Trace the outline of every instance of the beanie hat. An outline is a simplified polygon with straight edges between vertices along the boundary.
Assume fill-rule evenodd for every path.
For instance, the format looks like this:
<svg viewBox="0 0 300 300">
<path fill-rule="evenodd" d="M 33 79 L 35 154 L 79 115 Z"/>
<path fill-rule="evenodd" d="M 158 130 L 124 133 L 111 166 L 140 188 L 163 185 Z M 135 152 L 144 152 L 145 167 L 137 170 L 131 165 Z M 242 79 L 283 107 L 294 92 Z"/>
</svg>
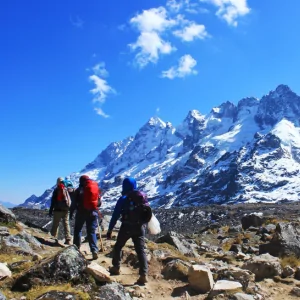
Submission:
<svg viewBox="0 0 300 300">
<path fill-rule="evenodd" d="M 82 175 L 79 179 L 79 181 L 80 185 L 84 185 L 85 183 L 89 178 L 90 177 L 86 175 Z"/>
</svg>

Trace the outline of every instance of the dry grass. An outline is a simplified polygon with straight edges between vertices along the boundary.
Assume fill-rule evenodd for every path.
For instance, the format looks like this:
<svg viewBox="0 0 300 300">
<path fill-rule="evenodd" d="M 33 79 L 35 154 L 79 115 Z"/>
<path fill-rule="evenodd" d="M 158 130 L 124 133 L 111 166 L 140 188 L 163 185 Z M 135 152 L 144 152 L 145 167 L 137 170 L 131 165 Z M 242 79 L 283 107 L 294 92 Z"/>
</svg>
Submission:
<svg viewBox="0 0 300 300">
<path fill-rule="evenodd" d="M 291 256 L 289 256 L 281 258 L 281 266 L 284 267 L 288 266 L 292 267 L 296 267 L 300 266 L 300 259 L 293 255 Z"/>
<path fill-rule="evenodd" d="M 226 225 L 226 226 L 221 227 L 221 229 L 224 233 L 228 233 L 228 231 L 230 227 L 231 226 Z"/>
<path fill-rule="evenodd" d="M 244 233 L 244 238 L 251 239 L 252 237 L 251 233 Z"/>
<path fill-rule="evenodd" d="M 11 263 L 12 263 L 24 260 L 24 256 L 10 253 L 6 252 L 2 253 L 0 253 L 0 262 L 6 263 L 4 262 Z"/>
<path fill-rule="evenodd" d="M 33 288 L 29 291 L 24 293 L 12 292 L 8 289 L 3 289 L 2 292 L 8 299 L 13 298 L 20 298 L 21 296 L 25 296 L 27 300 L 33 300 L 45 293 L 51 291 L 58 291 L 74 293 L 77 295 L 80 300 L 91 300 L 90 296 L 86 293 L 82 291 L 78 290 L 71 286 L 71 284 L 67 283 L 68 284 L 63 284 L 52 286 L 40 286 Z"/>
<path fill-rule="evenodd" d="M 222 246 L 222 250 L 225 252 L 229 251 L 232 245 L 233 244 L 235 243 L 231 241 L 227 241 L 223 243 Z"/>
</svg>

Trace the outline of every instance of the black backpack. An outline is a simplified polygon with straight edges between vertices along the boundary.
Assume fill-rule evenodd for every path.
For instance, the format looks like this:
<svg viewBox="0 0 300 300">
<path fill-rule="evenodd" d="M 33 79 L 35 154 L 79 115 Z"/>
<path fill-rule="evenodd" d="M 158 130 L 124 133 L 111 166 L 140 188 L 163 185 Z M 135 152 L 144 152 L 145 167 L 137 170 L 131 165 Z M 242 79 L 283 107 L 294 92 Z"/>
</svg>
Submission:
<svg viewBox="0 0 300 300">
<path fill-rule="evenodd" d="M 152 211 L 149 205 L 148 204 L 147 198 L 145 194 L 140 192 L 141 191 L 133 191 L 126 195 L 126 197 L 125 202 L 123 206 L 121 214 L 122 214 L 122 222 L 133 224 L 145 224 L 149 222 L 152 216 Z"/>
</svg>

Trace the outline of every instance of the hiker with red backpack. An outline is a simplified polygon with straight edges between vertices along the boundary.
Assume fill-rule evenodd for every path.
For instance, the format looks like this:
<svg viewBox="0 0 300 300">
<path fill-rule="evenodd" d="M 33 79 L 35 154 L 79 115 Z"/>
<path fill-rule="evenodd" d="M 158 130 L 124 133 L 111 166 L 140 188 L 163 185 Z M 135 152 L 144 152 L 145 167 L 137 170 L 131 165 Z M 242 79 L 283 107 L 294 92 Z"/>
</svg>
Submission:
<svg viewBox="0 0 300 300">
<path fill-rule="evenodd" d="M 137 254 L 139 262 L 139 274 L 140 276 L 136 284 L 144 285 L 147 281 L 148 265 L 145 250 L 145 230 L 146 224 L 151 220 L 152 212 L 145 194 L 137 190 L 137 184 L 135 179 L 131 177 L 123 179 L 122 190 L 122 195 L 117 202 L 112 215 L 107 233 L 107 238 L 111 239 L 113 229 L 117 221 L 121 217 L 122 224 L 117 237 L 117 240 L 114 246 L 112 264 L 113 265 L 109 270 L 111 275 L 120 275 L 120 266 L 122 249 L 125 245 L 127 241 L 131 238 L 134 244 L 135 250 Z"/>
<path fill-rule="evenodd" d="M 63 221 L 64 230 L 65 236 L 65 244 L 71 245 L 71 239 L 69 221 L 69 211 L 71 204 L 71 199 L 67 189 L 65 186 L 63 177 L 59 177 L 57 180 L 57 185 L 53 192 L 51 200 L 51 204 L 49 212 L 49 217 L 53 217 L 52 228 L 50 232 L 53 237 L 58 241 L 57 237 L 59 224 L 62 219 Z"/>
<path fill-rule="evenodd" d="M 93 259 L 98 259 L 98 252 L 96 232 L 98 225 L 98 219 L 100 214 L 99 209 L 101 205 L 101 195 L 99 187 L 97 182 L 90 179 L 87 175 L 82 175 L 79 180 L 79 186 L 76 190 L 74 200 L 71 207 L 70 214 L 70 219 L 72 219 L 75 209 L 76 211 L 75 224 L 74 229 L 73 242 L 80 250 L 81 242 L 81 237 L 83 225 L 86 223 L 86 227 L 87 235 L 88 240 Z"/>
</svg>

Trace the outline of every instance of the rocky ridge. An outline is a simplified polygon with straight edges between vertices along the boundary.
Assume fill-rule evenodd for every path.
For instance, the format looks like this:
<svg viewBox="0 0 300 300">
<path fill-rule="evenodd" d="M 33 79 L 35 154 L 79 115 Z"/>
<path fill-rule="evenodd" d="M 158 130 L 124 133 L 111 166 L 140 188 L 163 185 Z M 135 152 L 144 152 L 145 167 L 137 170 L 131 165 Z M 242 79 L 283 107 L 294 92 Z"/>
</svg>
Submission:
<svg viewBox="0 0 300 300">
<path fill-rule="evenodd" d="M 203 115 L 197 110 L 190 111 L 182 123 L 177 127 L 156 117 L 149 120 L 137 133 L 134 137 L 129 137 L 119 142 L 112 143 L 97 156 L 95 160 L 88 164 L 80 171 L 69 175 L 76 186 L 80 176 L 86 174 L 98 181 L 103 191 L 103 201 L 106 208 L 111 208 L 120 194 L 122 179 L 126 176 L 135 176 L 141 189 L 147 193 L 152 206 L 158 208 L 164 208 L 212 204 L 258 202 L 297 201 L 300 190 L 300 133 L 299 129 L 300 107 L 300 97 L 284 85 L 280 85 L 275 90 L 264 96 L 259 100 L 253 97 L 241 99 L 236 106 L 228 101 L 212 109 L 209 114 Z M 34 195 L 27 199 L 21 206 L 33 208 L 45 208 L 49 207 L 53 186 L 38 197 Z"/>
</svg>

